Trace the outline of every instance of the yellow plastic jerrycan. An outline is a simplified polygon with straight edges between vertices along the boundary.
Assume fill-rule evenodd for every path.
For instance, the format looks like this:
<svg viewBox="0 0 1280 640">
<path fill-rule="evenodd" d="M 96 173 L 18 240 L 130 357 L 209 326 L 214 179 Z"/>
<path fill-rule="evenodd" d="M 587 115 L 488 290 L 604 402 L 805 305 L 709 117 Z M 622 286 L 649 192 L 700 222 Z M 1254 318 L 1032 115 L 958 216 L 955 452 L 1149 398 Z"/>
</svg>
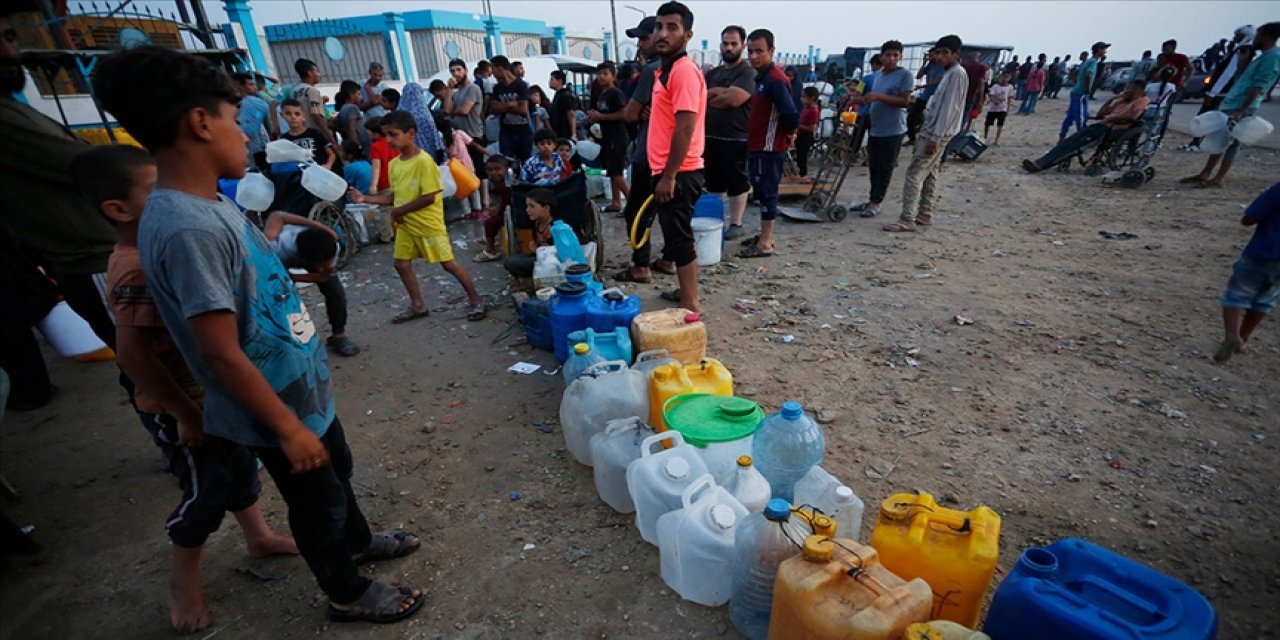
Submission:
<svg viewBox="0 0 1280 640">
<path fill-rule="evenodd" d="M 706 354 L 706 328 L 697 315 L 686 309 L 674 308 L 641 313 L 632 320 L 631 333 L 635 353 L 659 349 L 666 349 L 672 357 L 687 365 L 697 365 Z"/>
<path fill-rule="evenodd" d="M 721 396 L 733 396 L 732 375 L 719 360 L 712 358 L 702 358 L 699 363 L 687 366 L 671 364 L 659 366 L 650 374 L 649 384 L 650 412 L 650 423 L 657 432 L 668 430 L 662 413 L 667 400 L 677 395 L 692 393 L 702 393 Z"/>
<path fill-rule="evenodd" d="M 848 539 L 833 539 L 814 534 L 805 540 L 802 553 L 785 561 L 780 565 L 775 582 L 769 634 L 769 640 L 888 640 L 900 638 L 910 624 L 928 619 L 932 601 L 930 587 L 921 579 L 904 580 L 883 566 L 875 549 Z"/>
<path fill-rule="evenodd" d="M 902 636 L 902 640 L 992 640 L 987 634 L 967 628 L 957 623 L 945 620 L 934 620 L 926 623 L 914 623 L 908 626 L 906 633 Z"/>
<path fill-rule="evenodd" d="M 982 603 L 992 580 L 997 562 L 1001 519 L 994 511 L 984 506 L 965 512 L 939 507 L 931 494 L 903 494 L 890 495 L 882 504 L 870 542 L 887 568 L 905 579 L 922 578 L 932 587 L 934 602 L 931 618 L 948 620 L 972 628 L 977 626 Z"/>
</svg>

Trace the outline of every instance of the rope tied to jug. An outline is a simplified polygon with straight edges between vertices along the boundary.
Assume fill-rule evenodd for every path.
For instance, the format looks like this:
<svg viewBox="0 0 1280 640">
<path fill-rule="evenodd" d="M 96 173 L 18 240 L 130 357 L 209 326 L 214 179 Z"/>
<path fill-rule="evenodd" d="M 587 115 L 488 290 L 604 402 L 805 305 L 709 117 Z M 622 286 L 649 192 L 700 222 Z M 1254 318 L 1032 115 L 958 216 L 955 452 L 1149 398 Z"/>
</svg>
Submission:
<svg viewBox="0 0 1280 640">
<path fill-rule="evenodd" d="M 905 508 L 909 510 L 915 508 L 925 510 L 931 513 L 937 513 L 937 511 L 931 506 L 914 502 L 894 502 L 894 508 Z M 944 522 L 940 523 L 955 532 L 960 533 L 968 533 L 972 531 L 972 525 L 971 518 L 965 517 L 961 525 L 957 527 L 949 523 Z"/>
</svg>

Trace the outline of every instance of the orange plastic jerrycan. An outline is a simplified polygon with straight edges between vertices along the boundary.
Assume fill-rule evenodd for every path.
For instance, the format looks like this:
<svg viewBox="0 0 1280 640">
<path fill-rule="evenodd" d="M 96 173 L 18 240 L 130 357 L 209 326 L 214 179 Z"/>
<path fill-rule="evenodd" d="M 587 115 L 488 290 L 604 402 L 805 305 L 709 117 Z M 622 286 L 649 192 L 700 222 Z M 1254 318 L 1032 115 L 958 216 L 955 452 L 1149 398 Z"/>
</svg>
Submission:
<svg viewBox="0 0 1280 640">
<path fill-rule="evenodd" d="M 732 375 L 719 360 L 712 358 L 702 358 L 698 363 L 687 366 L 670 364 L 656 367 L 650 375 L 649 384 L 650 396 L 650 422 L 656 431 L 661 432 L 667 429 L 663 413 L 665 402 L 678 394 L 701 393 L 722 396 L 733 396 Z"/>
<path fill-rule="evenodd" d="M 932 601 L 929 585 L 920 579 L 904 580 L 883 566 L 875 549 L 848 539 L 833 539 L 815 534 L 804 540 L 803 553 L 781 563 L 776 577 L 769 633 L 769 640 L 898 640 L 910 624 L 928 619 Z"/>
<path fill-rule="evenodd" d="M 638 353 L 658 349 L 666 349 L 672 357 L 687 365 L 697 365 L 706 354 L 706 329 L 699 316 L 686 309 L 673 308 L 640 313 L 632 320 L 631 333 L 634 351 Z"/>
<path fill-rule="evenodd" d="M 1001 519 L 994 511 L 984 506 L 965 512 L 939 507 L 931 494 L 902 494 L 891 495 L 882 504 L 870 542 L 877 551 L 884 566 L 905 579 L 922 578 L 932 587 L 934 602 L 931 618 L 948 620 L 974 629 L 977 625 L 982 604 L 992 580 L 997 561 Z"/>
</svg>

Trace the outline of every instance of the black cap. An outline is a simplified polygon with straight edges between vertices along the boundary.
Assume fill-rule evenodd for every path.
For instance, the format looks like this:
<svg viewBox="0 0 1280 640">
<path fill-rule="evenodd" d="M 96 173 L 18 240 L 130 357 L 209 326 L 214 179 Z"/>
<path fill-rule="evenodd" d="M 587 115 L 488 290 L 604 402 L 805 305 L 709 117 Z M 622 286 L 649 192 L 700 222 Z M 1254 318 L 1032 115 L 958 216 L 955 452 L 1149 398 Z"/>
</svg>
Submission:
<svg viewBox="0 0 1280 640">
<path fill-rule="evenodd" d="M 655 30 L 656 24 L 656 16 L 645 16 L 636 27 L 625 31 L 625 35 L 630 38 L 639 38 L 650 34 Z"/>
<path fill-rule="evenodd" d="M 1112 44 L 1099 41 L 1092 44 L 1092 50 L 1097 51 L 1095 50 L 1109 48 Z"/>
</svg>

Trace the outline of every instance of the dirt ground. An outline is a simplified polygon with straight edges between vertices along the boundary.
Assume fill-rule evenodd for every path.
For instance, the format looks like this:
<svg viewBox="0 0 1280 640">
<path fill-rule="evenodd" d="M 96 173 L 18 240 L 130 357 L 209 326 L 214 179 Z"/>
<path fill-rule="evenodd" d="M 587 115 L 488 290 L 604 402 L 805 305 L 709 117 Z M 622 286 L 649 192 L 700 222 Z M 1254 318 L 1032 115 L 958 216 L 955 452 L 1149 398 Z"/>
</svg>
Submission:
<svg viewBox="0 0 1280 640">
<path fill-rule="evenodd" d="M 780 226 L 777 258 L 728 261 L 703 273 L 711 352 L 734 372 L 738 392 L 774 411 L 787 398 L 830 413 L 825 465 L 869 504 L 862 539 L 870 532 L 878 503 L 893 492 L 927 490 L 953 508 L 989 505 L 1003 516 L 1000 569 L 1009 570 L 1022 549 L 1070 536 L 1085 537 L 1192 584 L 1216 605 L 1224 639 L 1280 636 L 1280 518 L 1266 497 L 1280 488 L 1276 454 L 1280 438 L 1280 322 L 1265 322 L 1245 352 L 1223 367 L 1210 360 L 1221 332 L 1218 298 L 1249 231 L 1237 222 L 1243 207 L 1280 175 L 1280 154 L 1246 148 L 1226 190 L 1197 190 L 1175 184 L 1205 158 L 1174 151 L 1186 138 L 1173 133 L 1155 160 L 1156 180 L 1137 190 L 1105 189 L 1081 173 L 1025 175 L 1017 164 L 1051 145 L 1066 102 L 1046 100 L 1034 117 L 1011 117 L 1002 143 L 973 164 L 947 163 L 936 226 L 911 236 L 881 233 L 882 219 Z M 437 312 L 423 321 L 393 327 L 387 320 L 406 301 L 391 269 L 389 246 L 362 251 L 343 275 L 353 307 L 349 332 L 366 350 L 355 359 L 330 359 L 339 408 L 355 457 L 357 494 L 374 528 L 406 527 L 425 536 L 421 552 L 368 570 L 378 578 L 426 587 L 430 604 L 416 619 L 386 627 L 329 625 L 323 615 L 324 599 L 300 558 L 250 561 L 230 519 L 210 542 L 205 572 L 216 626 L 197 637 L 246 638 L 697 638 L 735 635 L 725 610 L 682 602 L 659 578 L 657 549 L 642 542 L 627 516 L 614 513 L 597 498 L 590 471 L 568 455 L 557 423 L 560 376 L 506 372 L 518 360 L 553 366 L 553 357 L 526 346 L 509 304 L 479 323 L 467 323 L 459 289 L 441 270 L 419 267 Z M 48 408 L 7 417 L 0 454 L 4 473 L 24 494 L 6 509 L 46 546 L 38 557 L 9 559 L 0 580 L 0 638 L 169 638 L 166 610 L 167 543 L 161 524 L 179 495 L 121 394 L 112 364 L 84 365 L 62 360 L 50 364 L 60 392 Z M 468 265 L 484 293 L 499 293 L 507 282 L 499 265 Z M 282 502 L 268 481 L 262 500 L 270 521 L 285 528 Z M 857 166 L 846 181 L 846 201 L 865 196 L 867 169 Z M 658 308 L 666 279 L 636 288 L 648 309 Z M 623 262 L 621 222 L 611 218 L 608 257 Z M 474 243 L 461 256 L 473 254 L 479 227 L 462 224 L 450 233 Z M 901 168 L 883 214 L 892 218 L 900 206 Z M 1132 232 L 1134 240 L 1104 239 L 1100 231 Z M 309 291 L 314 318 L 322 318 L 320 297 Z M 732 308 L 736 301 L 761 311 L 748 316 Z"/>
</svg>

